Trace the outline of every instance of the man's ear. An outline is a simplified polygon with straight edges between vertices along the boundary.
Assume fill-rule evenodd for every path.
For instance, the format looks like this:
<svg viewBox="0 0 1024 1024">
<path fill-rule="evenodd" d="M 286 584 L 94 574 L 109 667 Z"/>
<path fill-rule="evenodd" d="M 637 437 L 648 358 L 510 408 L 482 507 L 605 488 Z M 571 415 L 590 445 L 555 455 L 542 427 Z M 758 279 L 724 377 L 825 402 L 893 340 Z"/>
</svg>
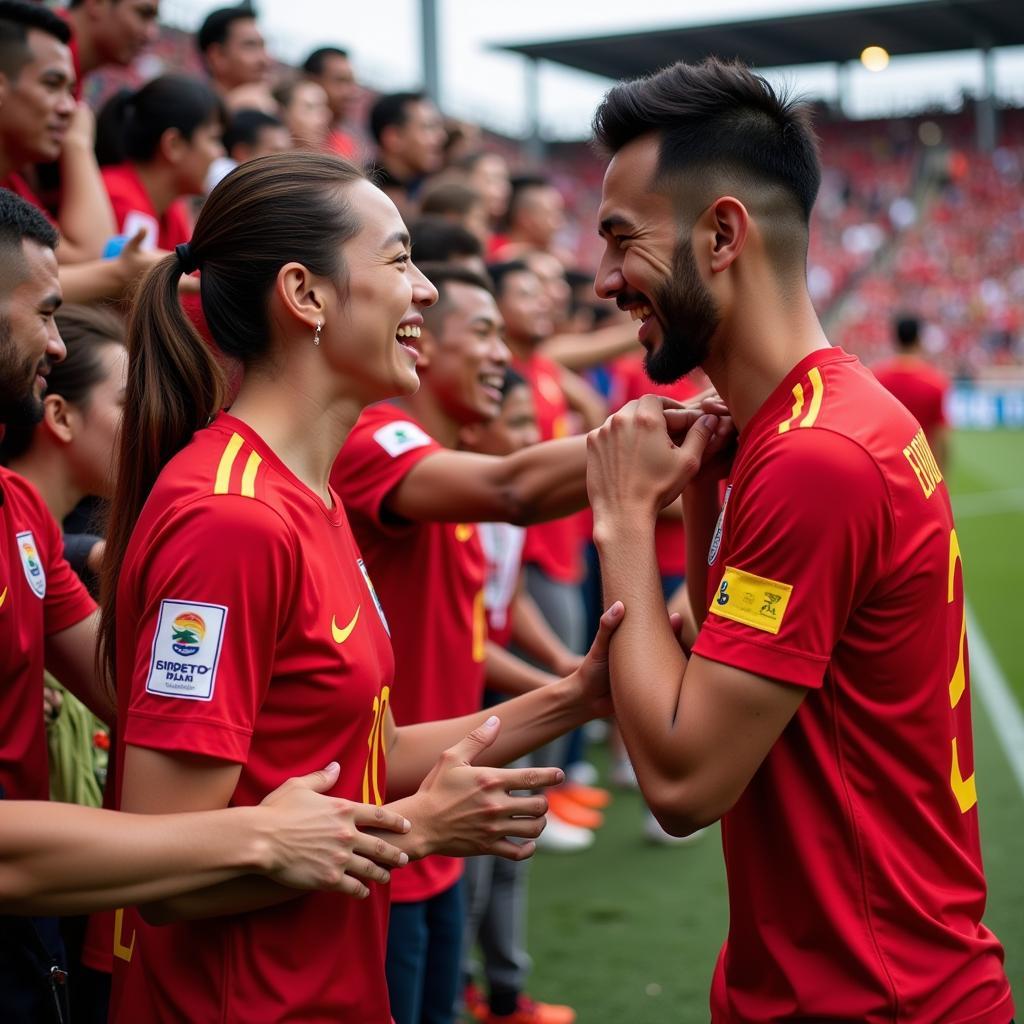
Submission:
<svg viewBox="0 0 1024 1024">
<path fill-rule="evenodd" d="M 714 240 L 710 255 L 710 268 L 713 273 L 725 271 L 742 252 L 746 242 L 749 224 L 749 214 L 742 202 L 731 196 L 724 196 L 715 201 L 708 209 L 707 215 L 710 219 L 710 227 L 714 233 Z"/>
<path fill-rule="evenodd" d="M 73 440 L 75 423 L 78 414 L 61 395 L 47 395 L 43 401 L 43 417 L 42 426 L 46 429 L 57 439 L 64 444 L 68 444 Z"/>
</svg>

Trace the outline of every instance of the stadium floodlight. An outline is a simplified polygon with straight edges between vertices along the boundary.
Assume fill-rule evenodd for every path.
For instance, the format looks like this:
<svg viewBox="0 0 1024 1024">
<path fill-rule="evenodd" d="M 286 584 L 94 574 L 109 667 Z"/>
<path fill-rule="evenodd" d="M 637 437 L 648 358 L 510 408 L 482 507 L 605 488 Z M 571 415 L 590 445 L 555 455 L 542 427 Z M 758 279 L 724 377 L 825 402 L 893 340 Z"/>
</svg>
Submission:
<svg viewBox="0 0 1024 1024">
<path fill-rule="evenodd" d="M 879 72 L 885 69 L 888 65 L 890 61 L 890 57 L 889 53 L 885 48 L 875 45 L 871 45 L 862 50 L 860 56 L 860 60 L 863 66 L 868 70 L 872 72 Z"/>
</svg>

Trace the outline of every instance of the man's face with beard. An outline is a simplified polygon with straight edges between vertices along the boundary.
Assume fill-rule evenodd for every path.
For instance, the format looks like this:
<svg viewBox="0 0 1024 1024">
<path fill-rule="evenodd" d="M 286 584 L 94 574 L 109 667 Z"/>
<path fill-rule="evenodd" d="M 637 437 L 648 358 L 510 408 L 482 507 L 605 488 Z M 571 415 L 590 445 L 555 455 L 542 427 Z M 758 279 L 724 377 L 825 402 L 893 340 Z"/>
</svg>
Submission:
<svg viewBox="0 0 1024 1024">
<path fill-rule="evenodd" d="M 62 301 L 54 250 L 29 239 L 22 241 L 22 254 L 12 253 L 4 263 L 3 278 L 16 282 L 6 296 L 0 296 L 0 424 L 34 424 L 42 418 L 42 399 L 50 366 L 64 358 L 65 350 L 54 320 L 54 314 Z"/>
<path fill-rule="evenodd" d="M 599 215 L 600 232 L 607 245 L 595 280 L 595 290 L 602 298 L 614 298 L 621 309 L 628 310 L 639 325 L 637 338 L 646 350 L 645 367 L 650 378 L 657 383 L 672 383 L 706 361 L 711 349 L 711 339 L 722 317 L 710 292 L 702 280 L 689 238 L 679 234 L 678 213 L 667 196 L 651 188 L 657 165 L 659 141 L 652 135 L 631 142 L 616 154 L 606 172 Z"/>
</svg>

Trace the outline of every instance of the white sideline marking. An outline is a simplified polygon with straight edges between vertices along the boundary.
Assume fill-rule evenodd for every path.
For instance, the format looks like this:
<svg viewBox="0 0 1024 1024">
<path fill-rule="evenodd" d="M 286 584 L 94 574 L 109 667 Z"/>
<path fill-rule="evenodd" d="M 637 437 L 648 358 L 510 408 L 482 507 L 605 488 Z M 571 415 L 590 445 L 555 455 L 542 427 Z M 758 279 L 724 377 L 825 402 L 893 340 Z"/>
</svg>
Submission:
<svg viewBox="0 0 1024 1024">
<path fill-rule="evenodd" d="M 966 610 L 969 643 L 970 673 L 971 684 L 982 700 L 1020 789 L 1024 794 L 1024 717 L 1000 667 L 993 654 L 969 606 Z"/>
<path fill-rule="evenodd" d="M 956 519 L 1005 514 L 1009 512 L 1018 512 L 1024 510 L 1024 488 L 1011 489 L 962 494 L 952 499 Z"/>
</svg>

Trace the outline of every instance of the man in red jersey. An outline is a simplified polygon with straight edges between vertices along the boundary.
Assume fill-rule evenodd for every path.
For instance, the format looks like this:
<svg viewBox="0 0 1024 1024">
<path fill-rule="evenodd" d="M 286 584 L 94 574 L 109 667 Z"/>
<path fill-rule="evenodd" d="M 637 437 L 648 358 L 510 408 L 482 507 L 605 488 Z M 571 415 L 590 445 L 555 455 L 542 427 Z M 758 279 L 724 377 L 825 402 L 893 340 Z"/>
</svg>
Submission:
<svg viewBox="0 0 1024 1024">
<path fill-rule="evenodd" d="M 462 426 L 492 418 L 500 411 L 502 386 L 509 353 L 500 336 L 502 321 L 486 281 L 464 267 L 424 264 L 421 268 L 439 290 L 439 301 L 424 313 L 422 327 L 412 322 L 400 328 L 407 343 L 417 347 L 421 390 L 401 403 L 376 405 L 364 412 L 335 462 L 331 483 L 341 496 L 391 628 L 396 662 L 391 709 L 399 726 L 471 713 L 481 707 L 485 677 L 496 689 L 495 674 L 502 674 L 505 689 L 543 685 L 545 676 L 488 644 L 484 596 L 486 564 L 475 524 L 479 521 L 527 521 L 579 509 L 585 499 L 585 445 L 582 437 L 532 447 L 505 458 L 456 451 Z M 393 877 L 387 964 L 392 1013 L 399 1024 L 451 1019 L 457 993 L 463 920 L 460 860 L 434 856 L 413 864 Z"/>
<path fill-rule="evenodd" d="M 331 114 L 332 122 L 327 144 L 330 151 L 354 162 L 358 159 L 359 145 L 349 126 L 359 105 L 360 89 L 347 51 L 334 45 L 315 49 L 302 64 L 304 74 L 324 89 Z"/>
<path fill-rule="evenodd" d="M 711 61 L 683 64 L 610 90 L 595 115 L 595 136 L 610 154 L 599 216 L 605 246 L 596 291 L 639 313 L 649 376 L 664 382 L 702 365 L 725 404 L 702 416 L 664 412 L 655 397 L 632 403 L 591 436 L 588 479 L 607 599 L 623 599 L 627 612 L 610 648 L 616 713 L 643 791 L 665 828 L 682 835 L 721 818 L 730 900 L 730 926 L 712 982 L 711 1013 L 714 1024 L 779 1020 L 1007 1024 L 1014 1012 L 999 942 L 981 922 L 986 895 L 978 832 L 960 549 L 941 472 L 919 425 L 852 356 L 828 346 L 804 283 L 808 222 L 820 176 L 808 113 L 743 66 Z M 689 593 L 699 629 L 688 656 L 672 636 L 658 580 L 653 530 L 658 510 L 682 491 L 687 515 Z M 724 465 L 725 406 L 740 432 L 723 504 L 716 479 Z"/>
<path fill-rule="evenodd" d="M 950 385 L 949 379 L 924 358 L 920 341 L 920 322 L 916 317 L 904 316 L 893 323 L 897 353 L 893 358 L 871 368 L 880 383 L 906 406 L 921 426 L 940 468 L 945 472 L 948 462 L 949 442 L 945 403 Z"/>
<path fill-rule="evenodd" d="M 70 43 L 79 93 L 85 75 L 102 67 L 125 67 L 131 64 L 145 48 L 155 42 L 159 35 L 159 0 L 69 0 L 67 7 L 59 12 L 71 27 L 72 37 Z"/>
</svg>

